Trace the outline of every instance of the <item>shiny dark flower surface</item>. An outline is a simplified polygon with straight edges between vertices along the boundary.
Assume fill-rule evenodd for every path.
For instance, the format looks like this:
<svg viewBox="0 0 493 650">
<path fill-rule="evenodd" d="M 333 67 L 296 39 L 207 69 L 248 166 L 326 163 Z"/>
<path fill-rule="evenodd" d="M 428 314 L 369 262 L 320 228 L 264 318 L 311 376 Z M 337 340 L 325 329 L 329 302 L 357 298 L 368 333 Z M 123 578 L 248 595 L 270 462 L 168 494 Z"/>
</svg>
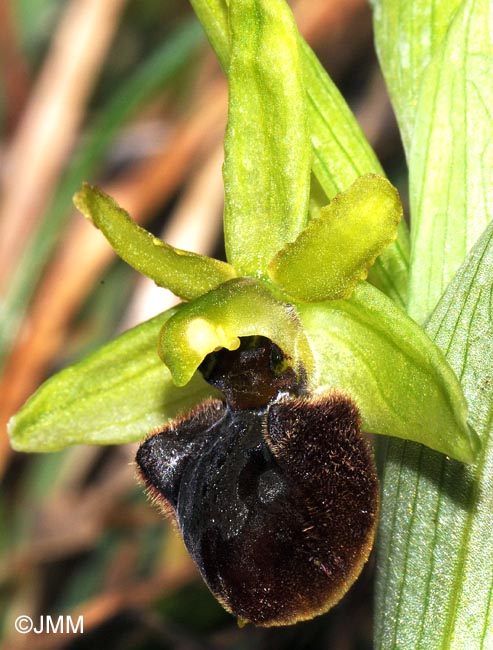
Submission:
<svg viewBox="0 0 493 650">
<path fill-rule="evenodd" d="M 333 392 L 317 398 L 307 395 L 303 373 L 295 372 L 275 346 L 265 338 L 244 339 L 238 351 L 216 353 L 202 365 L 204 376 L 225 393 L 225 401 L 210 399 L 170 427 L 147 438 L 136 455 L 139 471 L 152 496 L 174 515 L 187 548 L 212 592 L 239 620 L 266 626 L 291 624 L 325 612 L 341 598 L 359 574 L 372 548 L 378 505 L 378 487 L 371 449 L 361 433 L 359 412 L 349 397 Z"/>
</svg>

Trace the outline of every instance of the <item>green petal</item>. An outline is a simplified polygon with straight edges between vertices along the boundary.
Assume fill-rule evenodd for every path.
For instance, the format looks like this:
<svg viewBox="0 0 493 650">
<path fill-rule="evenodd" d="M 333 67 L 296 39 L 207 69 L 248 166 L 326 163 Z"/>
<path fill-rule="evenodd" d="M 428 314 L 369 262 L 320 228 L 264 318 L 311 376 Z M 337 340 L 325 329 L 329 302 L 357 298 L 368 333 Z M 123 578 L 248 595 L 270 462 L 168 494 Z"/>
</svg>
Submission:
<svg viewBox="0 0 493 650">
<path fill-rule="evenodd" d="M 322 209 L 319 218 L 311 221 L 294 242 L 287 244 L 274 258 L 269 266 L 269 276 L 288 296 L 301 301 L 320 301 L 347 298 L 359 281 L 367 277 L 369 268 L 378 256 L 397 236 L 397 227 L 402 217 L 402 208 L 397 190 L 384 177 L 368 174 L 359 178 L 345 191 L 337 195 L 328 206 Z"/>
<path fill-rule="evenodd" d="M 12 446 L 19 452 L 52 452 L 74 444 L 115 444 L 137 441 L 165 424 L 171 418 L 212 394 L 214 390 L 198 374 L 184 389 L 178 389 L 173 383 L 169 372 L 157 355 L 156 344 L 158 333 L 164 322 L 177 312 L 176 307 L 130 330 L 78 363 L 63 370 L 44 383 L 9 422 L 9 430 Z"/>
<path fill-rule="evenodd" d="M 417 324 L 408 317 L 387 298 L 368 283 L 360 283 L 349 300 L 315 304 L 299 304 L 297 309 L 313 350 L 317 365 L 317 371 L 312 380 L 314 389 L 336 388 L 345 391 L 354 398 L 361 411 L 364 431 L 414 440 L 464 462 L 473 462 L 479 449 L 479 439 L 467 424 L 467 405 L 458 381 L 443 355 Z"/>
<path fill-rule="evenodd" d="M 227 257 L 240 274 L 258 277 L 265 275 L 267 265 L 277 251 L 297 236 L 307 221 L 311 155 L 306 121 L 305 98 L 297 28 L 290 10 L 284 0 L 232 0 L 229 6 L 231 38 L 231 56 L 227 72 L 229 84 L 229 112 L 225 146 L 224 180 L 225 186 L 225 237 Z"/>
<path fill-rule="evenodd" d="M 81 191 L 74 196 L 74 204 L 95 226 L 101 230 L 119 256 L 135 269 L 153 280 L 157 285 L 165 287 L 183 299 L 189 300 L 205 293 L 222 282 L 235 277 L 236 273 L 229 264 L 207 257 L 177 249 L 165 243 L 133 222 L 127 212 L 118 206 L 114 200 L 98 188 L 85 183 Z"/>
<path fill-rule="evenodd" d="M 292 307 L 276 299 L 269 289 L 262 283 L 251 279 L 239 278 L 230 281 L 198 299 L 184 306 L 164 325 L 159 338 L 159 354 L 170 370 L 176 384 L 181 387 L 188 382 L 206 355 L 221 347 L 233 350 L 240 345 L 239 337 L 258 335 L 267 337 L 276 343 L 293 361 L 294 367 L 299 367 L 299 362 L 309 371 L 313 364 L 311 352 L 307 341 L 295 312 Z"/>
</svg>

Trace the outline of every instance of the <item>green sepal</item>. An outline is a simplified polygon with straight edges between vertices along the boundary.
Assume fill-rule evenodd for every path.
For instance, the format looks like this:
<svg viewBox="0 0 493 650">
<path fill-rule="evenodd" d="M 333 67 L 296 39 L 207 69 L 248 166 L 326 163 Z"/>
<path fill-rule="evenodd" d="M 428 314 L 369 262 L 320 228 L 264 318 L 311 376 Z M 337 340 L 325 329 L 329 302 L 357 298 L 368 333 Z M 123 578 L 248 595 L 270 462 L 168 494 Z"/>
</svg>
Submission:
<svg viewBox="0 0 493 650">
<path fill-rule="evenodd" d="M 301 365 L 308 371 L 312 370 L 313 362 L 311 351 L 295 311 L 290 305 L 279 301 L 263 282 L 247 278 L 239 278 L 230 281 L 196 300 L 184 306 L 170 319 L 165 323 L 159 336 L 158 350 L 161 357 L 168 367 L 175 382 L 179 386 L 186 385 L 206 355 L 220 348 L 235 350 L 240 344 L 239 337 L 259 335 L 267 337 L 277 344 L 290 358 L 295 369 Z"/>
<path fill-rule="evenodd" d="M 241 275 L 257 277 L 265 276 L 267 265 L 277 251 L 297 236 L 307 221 L 310 178 L 311 152 L 306 120 L 305 94 L 297 28 L 290 9 L 284 0 L 235 0 L 229 4 L 229 21 L 231 44 L 231 55 L 227 71 L 229 86 L 229 110 L 225 146 L 224 178 L 225 192 L 224 228 L 227 257 Z"/>
<path fill-rule="evenodd" d="M 402 207 L 397 190 L 384 177 L 373 174 L 367 174 L 357 179 L 347 190 L 336 195 L 329 205 L 320 210 L 320 217 L 311 221 L 294 242 L 289 243 L 274 257 L 269 266 L 269 277 L 289 296 L 295 300 L 307 302 L 348 298 L 357 283 L 367 277 L 369 268 L 375 261 L 377 257 L 397 236 L 397 227 L 402 217 Z"/>
<path fill-rule="evenodd" d="M 439 349 L 413 320 L 408 317 L 389 299 L 368 283 L 359 283 L 350 299 L 323 303 L 297 304 L 297 310 L 313 351 L 316 363 L 316 371 L 310 375 L 312 390 L 317 392 L 336 389 L 346 393 L 354 399 L 362 414 L 363 430 L 416 441 L 464 462 L 474 462 L 480 447 L 479 437 L 467 424 L 467 404 L 458 380 Z"/>
<path fill-rule="evenodd" d="M 16 451 L 31 452 L 52 452 L 77 444 L 117 444 L 138 441 L 153 431 L 163 427 L 170 419 L 216 392 L 197 374 L 186 387 L 178 389 L 174 384 L 168 371 L 156 353 L 157 336 L 164 322 L 180 309 L 174 308 L 130 330 L 77 363 L 63 370 L 45 382 L 10 421 L 9 432 L 12 446 Z"/>
<path fill-rule="evenodd" d="M 183 299 L 190 300 L 208 291 L 223 282 L 236 276 L 235 270 L 227 263 L 208 257 L 174 248 L 167 244 L 133 222 L 127 212 L 117 205 L 113 199 L 98 188 L 84 183 L 82 189 L 74 197 L 74 204 L 96 227 L 100 229 L 118 255 L 131 266 L 144 275 L 152 279 L 158 286 L 165 287 Z"/>
</svg>

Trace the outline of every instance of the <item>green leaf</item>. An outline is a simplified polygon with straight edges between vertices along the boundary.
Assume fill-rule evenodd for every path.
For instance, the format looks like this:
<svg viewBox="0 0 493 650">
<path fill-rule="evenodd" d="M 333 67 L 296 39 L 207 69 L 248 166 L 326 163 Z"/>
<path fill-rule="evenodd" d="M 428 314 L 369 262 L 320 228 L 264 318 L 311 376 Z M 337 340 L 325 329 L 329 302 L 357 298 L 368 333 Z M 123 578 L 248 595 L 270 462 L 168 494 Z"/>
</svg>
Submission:
<svg viewBox="0 0 493 650">
<path fill-rule="evenodd" d="M 377 52 L 399 125 L 406 152 L 409 153 L 415 124 L 419 124 L 416 113 L 423 73 L 446 34 L 453 16 L 461 4 L 462 0 L 406 0 L 372 0 L 374 15 L 373 19 Z"/>
<path fill-rule="evenodd" d="M 418 650 L 484 650 L 493 647 L 493 612 L 491 605 L 493 594 L 493 547 L 491 543 L 493 526 L 493 328 L 493 225 L 490 225 L 453 281 L 435 310 L 426 329 L 443 351 L 460 379 L 470 407 L 471 422 L 482 439 L 482 452 L 475 466 L 467 467 L 413 444 L 390 440 L 386 449 L 377 584 L 376 648 L 412 648 Z"/>
<path fill-rule="evenodd" d="M 176 307 L 130 330 L 78 363 L 63 370 L 45 382 L 10 421 L 9 430 L 12 445 L 17 451 L 32 452 L 52 452 L 74 444 L 115 444 L 136 441 L 164 425 L 171 418 L 212 394 L 214 390 L 197 374 L 184 390 L 176 388 L 167 369 L 160 360 L 156 351 L 157 336 L 164 322 L 177 312 Z"/>
<path fill-rule="evenodd" d="M 381 166 L 345 101 L 308 45 L 300 37 L 300 46 L 303 57 L 303 71 L 306 94 L 306 107 L 309 133 L 312 151 L 312 167 L 318 183 L 326 196 L 325 204 L 336 194 L 346 188 L 358 177 L 366 173 L 383 174 Z M 402 307 L 406 306 L 409 240 L 406 224 L 402 221 L 399 226 L 398 239 L 385 250 L 370 270 L 369 279 L 372 283 L 390 296 Z M 225 71 L 228 69 L 230 50 L 226 3 L 222 0 L 190 0 Z"/>
<path fill-rule="evenodd" d="M 291 306 L 277 300 L 265 284 L 253 279 L 239 278 L 223 284 L 216 289 L 184 306 L 164 325 L 159 338 L 159 354 L 170 370 L 176 385 L 181 386 L 188 382 L 206 355 L 221 347 L 233 350 L 240 345 L 239 337 L 262 335 L 274 341 L 291 359 L 295 368 L 301 364 L 310 373 L 313 363 L 311 351 L 296 314 Z"/>
<path fill-rule="evenodd" d="M 283 245 L 297 236 L 307 221 L 310 172 L 310 149 L 306 122 L 305 97 L 296 25 L 290 10 L 283 0 L 232 0 L 229 7 L 229 21 L 231 33 L 231 56 L 227 72 L 229 85 L 229 111 L 225 145 L 224 179 L 225 189 L 225 206 L 224 223 L 227 258 L 241 275 L 260 277 L 265 274 L 267 264 Z"/>
<path fill-rule="evenodd" d="M 269 266 L 269 276 L 287 295 L 296 300 L 308 302 L 348 298 L 359 280 L 366 279 L 369 268 L 378 256 L 397 237 L 397 226 L 402 217 L 402 207 L 397 190 L 383 177 L 372 174 L 368 174 L 359 178 L 346 190 L 335 197 L 330 204 L 321 210 L 319 218 L 311 221 L 294 242 L 287 244 L 274 258 Z"/>
<path fill-rule="evenodd" d="M 491 201 L 493 194 L 493 120 L 491 110 L 493 103 L 493 42 L 491 22 L 491 2 L 487 0 L 466 0 L 455 14 L 446 36 L 423 75 L 410 156 L 410 197 L 413 226 L 410 283 L 409 314 L 419 322 L 423 322 L 432 310 L 456 271 L 493 216 Z"/>
<path fill-rule="evenodd" d="M 480 445 L 476 435 L 467 425 L 467 405 L 458 381 L 441 352 L 416 323 L 409 318 L 389 299 L 368 283 L 359 283 L 350 299 L 323 303 L 297 304 L 297 310 L 313 351 L 316 362 L 316 370 L 312 377 L 312 388 L 318 390 L 339 389 L 351 395 L 361 410 L 364 431 L 414 440 L 465 462 L 474 462 Z"/>
<path fill-rule="evenodd" d="M 230 265 L 212 258 L 176 249 L 167 244 L 133 222 L 127 212 L 118 206 L 114 200 L 98 188 L 85 183 L 81 191 L 74 196 L 74 204 L 95 226 L 101 230 L 118 255 L 135 269 L 153 280 L 159 286 L 167 288 L 181 298 L 189 300 L 199 296 L 236 275 L 235 271 Z"/>
</svg>

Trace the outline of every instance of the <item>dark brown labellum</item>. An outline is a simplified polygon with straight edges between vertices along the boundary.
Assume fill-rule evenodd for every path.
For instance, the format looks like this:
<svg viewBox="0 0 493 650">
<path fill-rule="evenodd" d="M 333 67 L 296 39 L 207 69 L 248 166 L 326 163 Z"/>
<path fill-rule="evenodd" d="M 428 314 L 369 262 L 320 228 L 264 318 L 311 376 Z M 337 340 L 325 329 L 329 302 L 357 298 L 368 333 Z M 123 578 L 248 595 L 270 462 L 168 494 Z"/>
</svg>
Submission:
<svg viewBox="0 0 493 650">
<path fill-rule="evenodd" d="M 258 338 L 244 341 L 238 351 L 217 353 L 203 373 L 224 392 L 227 401 L 210 400 L 165 430 L 152 435 L 141 446 L 136 457 L 140 473 L 151 494 L 174 513 L 186 545 L 208 585 L 220 602 L 241 620 L 264 626 L 291 624 L 325 612 L 341 598 L 359 574 L 372 548 L 378 505 L 378 487 L 371 449 L 361 434 L 359 412 L 350 398 L 335 392 L 314 399 L 306 394 L 303 378 L 295 375 L 270 340 Z"/>
</svg>

